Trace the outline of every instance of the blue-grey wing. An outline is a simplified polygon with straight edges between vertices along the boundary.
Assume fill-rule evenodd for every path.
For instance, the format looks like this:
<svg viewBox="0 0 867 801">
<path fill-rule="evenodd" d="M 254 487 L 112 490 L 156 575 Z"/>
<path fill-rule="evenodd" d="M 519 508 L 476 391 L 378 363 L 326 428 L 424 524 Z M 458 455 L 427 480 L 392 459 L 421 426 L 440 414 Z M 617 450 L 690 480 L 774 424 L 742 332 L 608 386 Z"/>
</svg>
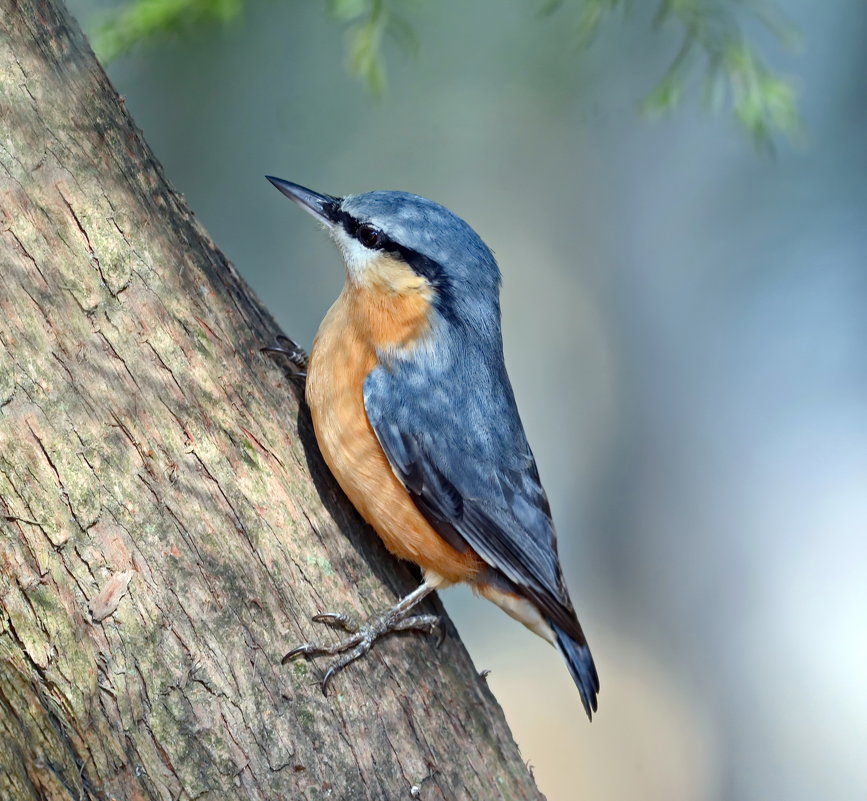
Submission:
<svg viewBox="0 0 867 801">
<path fill-rule="evenodd" d="M 458 550 L 469 548 L 518 591 L 535 602 L 550 621 L 580 643 L 585 641 L 562 579 L 549 504 L 519 418 L 503 364 L 466 355 L 466 360 L 444 375 L 433 373 L 430 368 L 406 363 L 373 369 L 364 385 L 364 399 L 367 416 L 392 467 L 432 527 Z"/>
</svg>

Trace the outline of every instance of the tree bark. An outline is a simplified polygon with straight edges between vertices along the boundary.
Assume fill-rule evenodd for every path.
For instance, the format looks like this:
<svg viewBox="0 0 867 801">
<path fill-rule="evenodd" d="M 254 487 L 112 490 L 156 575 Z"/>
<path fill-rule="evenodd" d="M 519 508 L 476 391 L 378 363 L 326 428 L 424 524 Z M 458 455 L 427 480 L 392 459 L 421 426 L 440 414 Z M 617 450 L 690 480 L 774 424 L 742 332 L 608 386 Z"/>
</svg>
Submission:
<svg viewBox="0 0 867 801">
<path fill-rule="evenodd" d="M 327 635 L 308 618 L 330 608 L 368 616 L 415 586 L 408 568 L 395 562 L 349 506 L 321 463 L 297 383 L 258 351 L 279 329 L 168 184 L 68 12 L 48 0 L 0 0 L 0 516 L 0 799 L 194 799 L 540 799 L 496 703 L 451 628 L 442 648 L 423 636 L 392 637 L 334 680 L 329 698 L 315 686 L 316 664 L 279 664 L 284 651 L 298 642 Z"/>
</svg>

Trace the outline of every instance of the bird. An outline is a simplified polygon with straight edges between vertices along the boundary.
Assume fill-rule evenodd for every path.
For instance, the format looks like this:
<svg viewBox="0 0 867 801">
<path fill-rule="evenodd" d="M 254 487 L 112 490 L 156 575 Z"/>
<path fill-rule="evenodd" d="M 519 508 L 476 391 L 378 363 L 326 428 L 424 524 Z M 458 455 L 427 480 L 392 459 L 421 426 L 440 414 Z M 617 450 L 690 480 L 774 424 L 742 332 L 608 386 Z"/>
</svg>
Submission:
<svg viewBox="0 0 867 801">
<path fill-rule="evenodd" d="M 416 630 L 433 634 L 438 630 L 436 616 L 409 614 L 421 600 L 434 591 L 463 582 L 561 651 L 589 719 L 596 710 L 600 678 L 563 578 L 550 506 L 522 425 L 504 361 L 500 304 L 501 272 L 491 251 L 467 222 L 436 202 L 403 191 L 374 191 L 341 197 L 319 193 L 281 178 L 266 176 L 273 186 L 316 219 L 336 243 L 345 267 L 344 287 L 317 330 L 306 368 L 305 396 L 319 449 L 342 490 L 392 554 L 420 567 L 424 579 L 419 587 L 385 612 L 360 625 L 348 615 L 327 611 L 312 619 L 346 631 L 350 635 L 333 646 L 307 642 L 290 650 L 282 660 L 335 656 L 321 683 L 323 694 L 336 673 L 370 650 L 375 641 L 391 632 Z M 295 356 L 301 351 L 273 348 Z"/>
</svg>

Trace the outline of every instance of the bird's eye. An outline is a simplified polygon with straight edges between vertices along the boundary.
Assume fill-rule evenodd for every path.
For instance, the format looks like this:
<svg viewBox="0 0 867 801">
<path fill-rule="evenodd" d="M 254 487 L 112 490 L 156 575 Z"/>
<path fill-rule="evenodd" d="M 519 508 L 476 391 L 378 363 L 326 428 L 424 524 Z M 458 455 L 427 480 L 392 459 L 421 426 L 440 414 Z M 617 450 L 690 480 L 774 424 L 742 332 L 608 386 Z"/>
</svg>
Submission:
<svg viewBox="0 0 867 801">
<path fill-rule="evenodd" d="M 358 226 L 356 233 L 356 237 L 363 246 L 370 249 L 375 249 L 379 247 L 383 240 L 383 236 L 382 232 L 373 226 L 365 223 Z"/>
</svg>

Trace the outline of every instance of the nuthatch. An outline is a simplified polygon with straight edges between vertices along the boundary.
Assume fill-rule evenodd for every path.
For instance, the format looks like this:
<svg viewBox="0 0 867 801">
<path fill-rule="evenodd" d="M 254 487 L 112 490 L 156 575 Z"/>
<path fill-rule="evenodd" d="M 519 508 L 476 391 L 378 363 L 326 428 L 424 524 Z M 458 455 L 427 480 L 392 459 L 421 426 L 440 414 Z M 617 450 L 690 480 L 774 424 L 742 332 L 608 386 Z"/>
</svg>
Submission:
<svg viewBox="0 0 867 801">
<path fill-rule="evenodd" d="M 407 613 L 430 592 L 462 581 L 562 651 L 589 717 L 597 709 L 598 675 L 564 582 L 549 504 L 517 410 L 503 355 L 499 305 L 500 271 L 490 250 L 466 223 L 441 205 L 409 193 L 380 190 L 340 199 L 270 176 L 271 183 L 323 224 L 337 244 L 347 268 L 344 288 L 322 323 L 314 341 L 307 371 L 306 396 L 322 456 L 349 499 L 394 555 L 419 565 L 425 581 L 393 607 L 361 627 L 344 615 L 326 612 L 314 619 L 348 630 L 351 635 L 333 647 L 305 643 L 285 656 L 339 655 L 323 678 L 323 692 L 335 673 L 369 650 L 377 638 L 396 630 L 436 631 L 437 618 Z"/>
</svg>

